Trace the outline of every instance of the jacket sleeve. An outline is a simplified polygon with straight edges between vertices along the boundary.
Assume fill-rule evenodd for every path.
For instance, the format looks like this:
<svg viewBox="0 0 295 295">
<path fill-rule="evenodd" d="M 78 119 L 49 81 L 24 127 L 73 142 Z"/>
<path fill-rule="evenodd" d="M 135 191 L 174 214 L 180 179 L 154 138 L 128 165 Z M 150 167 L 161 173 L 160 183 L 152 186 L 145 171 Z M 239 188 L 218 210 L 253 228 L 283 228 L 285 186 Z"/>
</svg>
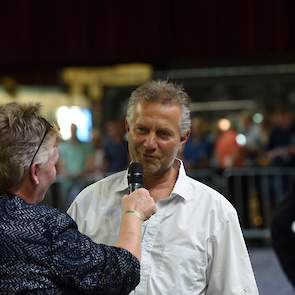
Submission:
<svg viewBox="0 0 295 295">
<path fill-rule="evenodd" d="M 136 286 L 139 282 L 140 276 L 140 265 L 138 260 L 131 253 L 124 249 L 95 243 L 89 238 L 78 231 L 75 223 L 67 214 L 63 214 L 58 217 L 56 228 L 54 230 L 51 251 L 51 260 L 52 270 L 56 279 L 61 285 L 70 286 L 80 291 L 97 292 L 94 294 L 129 294 Z"/>
</svg>

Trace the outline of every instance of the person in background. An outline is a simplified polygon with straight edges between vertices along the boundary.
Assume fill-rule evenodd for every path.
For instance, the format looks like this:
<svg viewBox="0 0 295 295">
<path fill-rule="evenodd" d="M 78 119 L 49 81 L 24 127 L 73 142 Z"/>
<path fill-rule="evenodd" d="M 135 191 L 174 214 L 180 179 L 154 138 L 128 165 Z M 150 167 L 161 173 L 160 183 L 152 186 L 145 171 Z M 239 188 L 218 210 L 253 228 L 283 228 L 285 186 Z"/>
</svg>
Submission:
<svg viewBox="0 0 295 295">
<path fill-rule="evenodd" d="M 284 201 L 278 207 L 274 215 L 271 225 L 271 231 L 272 245 L 278 258 L 281 265 L 286 275 L 295 289 L 295 257 L 294 253 L 295 245 L 295 182 L 293 181 L 292 185 Z"/>
<path fill-rule="evenodd" d="M 98 129 L 94 129 L 92 133 L 92 144 L 94 151 L 88 156 L 86 166 L 87 174 L 86 178 L 88 179 L 88 182 L 93 182 L 103 178 L 103 177 L 105 173 L 107 164 L 105 160 L 105 153 L 102 142 L 102 136 L 99 130 Z"/>
<path fill-rule="evenodd" d="M 273 126 L 270 131 L 269 140 L 266 154 L 268 159 L 268 163 L 270 167 L 274 167 L 272 170 L 279 169 L 283 172 L 281 177 L 274 175 L 269 182 L 269 187 L 268 187 L 270 194 L 269 198 L 271 206 L 270 205 L 271 210 L 274 210 L 279 198 L 278 192 L 278 183 L 281 183 L 281 191 L 283 196 L 287 194 L 291 187 L 292 183 L 288 174 L 285 174 L 284 171 L 293 171 L 295 164 L 295 126 L 294 115 L 291 111 L 291 106 L 283 105 L 278 105 L 273 112 L 271 117 Z"/>
<path fill-rule="evenodd" d="M 237 139 L 238 133 L 236 129 L 232 127 L 232 123 L 229 123 L 230 125 L 228 129 L 219 129 L 219 133 L 216 139 L 214 150 L 215 157 L 217 161 L 217 167 L 222 170 L 233 167 L 240 167 L 244 165 L 244 156 L 242 147 L 238 144 Z"/>
<path fill-rule="evenodd" d="M 69 140 L 60 143 L 59 148 L 60 156 L 58 164 L 58 174 L 62 177 L 62 181 L 60 185 L 65 201 L 67 209 L 77 194 L 79 192 L 88 184 L 86 179 L 87 171 L 87 160 L 90 155 L 94 153 L 91 144 L 84 142 L 80 141 L 77 135 L 77 127 L 75 124 L 71 124 L 71 136 Z"/>
<path fill-rule="evenodd" d="M 150 193 L 157 205 L 157 212 L 143 226 L 141 272 L 140 283 L 132 294 L 158 295 L 163 294 L 196 294 L 219 295 L 258 294 L 257 287 L 236 211 L 226 198 L 211 188 L 186 175 L 183 163 L 177 157 L 189 137 L 191 123 L 189 106 L 190 102 L 189 96 L 179 85 L 165 81 L 152 81 L 134 90 L 129 99 L 126 120 L 129 150 L 131 161 L 142 163 L 144 172 L 144 186 Z M 94 241 L 102 241 L 107 244 L 111 244 L 118 238 L 120 214 L 119 204 L 122 197 L 128 190 L 127 171 L 125 170 L 107 177 L 85 188 L 77 197 L 67 212 L 77 221 L 80 232 L 87 233 Z M 98 228 L 97 224 L 105 224 Z"/>
<path fill-rule="evenodd" d="M 118 120 L 110 120 L 106 122 L 105 127 L 106 133 L 106 137 L 103 143 L 103 147 L 105 152 L 106 172 L 110 174 L 120 171 L 127 168 L 129 160 L 128 155 L 128 145 L 125 139 L 124 125 Z"/>
<path fill-rule="evenodd" d="M 274 112 L 273 117 L 273 121 L 274 125 L 270 131 L 269 140 L 267 148 L 267 155 L 271 166 L 288 167 L 295 167 L 295 123 L 293 115 L 287 106 L 279 106 Z"/>
<path fill-rule="evenodd" d="M 154 213 L 155 205 L 147 190 L 142 189 L 121 198 L 121 205 L 122 215 L 120 232 L 113 247 L 94 243 L 91 239 L 80 233 L 75 222 L 66 214 L 38 203 L 42 201 L 50 185 L 55 181 L 56 173 L 55 167 L 59 156 L 57 143 L 58 133 L 55 127 L 51 126 L 39 113 L 39 105 L 23 105 L 12 103 L 0 107 L 0 246 L 0 294 L 128 294 L 139 283 L 139 268 L 141 232 L 141 224 L 143 220 L 150 217 Z"/>
<path fill-rule="evenodd" d="M 213 137 L 206 133 L 205 126 L 205 122 L 201 118 L 197 117 L 193 117 L 192 120 L 191 133 L 187 143 L 184 148 L 183 155 L 184 163 L 187 169 L 190 170 L 200 168 L 208 168 L 210 165 L 210 159 L 212 155 L 213 147 L 214 143 L 213 141 Z"/>
<path fill-rule="evenodd" d="M 268 140 L 267 119 L 263 117 L 263 121 L 260 123 L 255 123 L 253 120 L 253 115 L 247 112 L 243 112 L 240 117 L 241 125 L 241 131 L 243 135 L 244 133 L 245 139 L 244 151 L 245 159 L 245 163 L 244 161 L 245 166 L 256 166 L 261 164 L 262 155 L 264 156 L 266 147 Z"/>
</svg>

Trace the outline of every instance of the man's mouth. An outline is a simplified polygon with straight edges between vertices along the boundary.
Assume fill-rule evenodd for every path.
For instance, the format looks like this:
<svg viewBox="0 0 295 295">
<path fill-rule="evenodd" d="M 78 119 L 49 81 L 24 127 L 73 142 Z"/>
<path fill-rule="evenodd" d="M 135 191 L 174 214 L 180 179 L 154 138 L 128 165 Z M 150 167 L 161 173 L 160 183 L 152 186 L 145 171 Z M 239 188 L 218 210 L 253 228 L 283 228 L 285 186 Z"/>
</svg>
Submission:
<svg viewBox="0 0 295 295">
<path fill-rule="evenodd" d="M 144 154 L 142 155 L 143 159 L 150 160 L 155 160 L 158 158 L 154 155 L 146 154 Z"/>
</svg>

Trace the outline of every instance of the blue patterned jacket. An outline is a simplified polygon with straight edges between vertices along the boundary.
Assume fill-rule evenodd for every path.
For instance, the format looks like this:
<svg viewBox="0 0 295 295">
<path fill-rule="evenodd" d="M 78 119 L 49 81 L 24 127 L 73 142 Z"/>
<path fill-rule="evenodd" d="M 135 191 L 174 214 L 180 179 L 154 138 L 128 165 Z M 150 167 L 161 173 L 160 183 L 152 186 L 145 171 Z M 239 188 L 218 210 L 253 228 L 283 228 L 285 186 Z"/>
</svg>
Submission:
<svg viewBox="0 0 295 295">
<path fill-rule="evenodd" d="M 94 243 L 87 237 L 79 232 L 76 224 L 66 213 L 62 213 L 56 209 L 52 209 L 43 205 L 36 205 L 28 204 L 17 196 L 5 194 L 0 194 L 0 294 L 109 294 L 127 294 L 136 287 L 139 282 L 139 261 L 130 253 L 123 249 Z"/>
</svg>

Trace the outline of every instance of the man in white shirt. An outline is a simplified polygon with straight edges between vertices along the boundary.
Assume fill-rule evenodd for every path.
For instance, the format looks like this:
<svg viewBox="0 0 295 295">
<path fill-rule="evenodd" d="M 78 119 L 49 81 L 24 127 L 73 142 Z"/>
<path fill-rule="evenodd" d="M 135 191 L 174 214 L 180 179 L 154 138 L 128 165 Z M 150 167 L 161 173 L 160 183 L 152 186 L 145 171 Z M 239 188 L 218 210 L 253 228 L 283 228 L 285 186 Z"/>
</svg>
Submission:
<svg viewBox="0 0 295 295">
<path fill-rule="evenodd" d="M 189 107 L 190 99 L 186 92 L 178 85 L 164 81 L 152 81 L 138 88 L 132 93 L 128 103 L 126 122 L 130 160 L 142 163 L 144 171 L 144 186 L 157 203 L 157 212 L 147 221 L 143 223 L 141 274 L 141 282 L 132 294 L 139 295 L 179 294 L 184 295 L 194 294 L 221 295 L 258 294 L 255 279 L 235 209 L 222 195 L 205 185 L 187 176 L 183 164 L 177 157 L 189 137 L 191 124 Z M 78 224 L 79 230 L 91 237 L 94 241 L 108 244 L 112 244 L 117 239 L 120 219 L 120 199 L 128 191 L 127 171 L 122 171 L 90 185 L 79 194 L 69 209 L 68 212 Z"/>
</svg>

